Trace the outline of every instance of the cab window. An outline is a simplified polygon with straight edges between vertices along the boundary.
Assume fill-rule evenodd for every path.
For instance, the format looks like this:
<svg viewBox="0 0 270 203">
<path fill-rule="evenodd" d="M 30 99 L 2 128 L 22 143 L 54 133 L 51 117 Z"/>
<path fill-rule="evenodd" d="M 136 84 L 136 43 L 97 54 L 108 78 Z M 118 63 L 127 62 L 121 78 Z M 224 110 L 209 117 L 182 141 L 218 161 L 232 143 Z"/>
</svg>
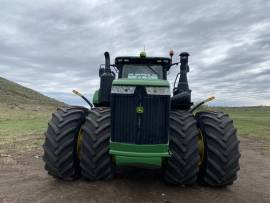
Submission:
<svg viewBox="0 0 270 203">
<path fill-rule="evenodd" d="M 122 68 L 122 72 L 121 76 L 122 78 L 135 79 L 164 79 L 163 65 L 153 64 L 124 64 Z"/>
</svg>

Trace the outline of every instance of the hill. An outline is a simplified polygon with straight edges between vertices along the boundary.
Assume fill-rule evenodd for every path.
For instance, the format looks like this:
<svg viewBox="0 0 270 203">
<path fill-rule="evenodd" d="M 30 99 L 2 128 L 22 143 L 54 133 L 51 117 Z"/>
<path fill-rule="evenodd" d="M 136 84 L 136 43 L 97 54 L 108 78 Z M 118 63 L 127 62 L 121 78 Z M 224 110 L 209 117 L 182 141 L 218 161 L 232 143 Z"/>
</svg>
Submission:
<svg viewBox="0 0 270 203">
<path fill-rule="evenodd" d="M 8 80 L 1 77 L 0 78 L 0 103 L 4 104 L 13 105 L 25 104 L 36 105 L 48 105 L 57 106 L 65 104 L 42 94 L 29 88 L 27 88 L 14 82 Z"/>
<path fill-rule="evenodd" d="M 23 86 L 16 83 L 0 77 L 0 158 L 3 151 L 10 150 L 16 150 L 27 151 L 37 147 L 41 146 L 44 138 L 43 133 L 46 130 L 48 121 L 51 119 L 51 115 L 57 107 L 67 105 L 56 100 L 41 94 L 40 93 L 29 88 Z"/>
</svg>

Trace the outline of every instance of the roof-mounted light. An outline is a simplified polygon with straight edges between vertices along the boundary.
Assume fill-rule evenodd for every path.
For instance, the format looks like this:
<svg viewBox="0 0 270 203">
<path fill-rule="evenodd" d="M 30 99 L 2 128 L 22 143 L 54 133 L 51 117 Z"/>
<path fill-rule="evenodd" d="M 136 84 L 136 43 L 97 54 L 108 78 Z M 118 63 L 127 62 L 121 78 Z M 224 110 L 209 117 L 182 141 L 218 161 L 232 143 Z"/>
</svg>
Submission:
<svg viewBox="0 0 270 203">
<path fill-rule="evenodd" d="M 141 58 L 145 58 L 146 57 L 146 53 L 147 52 L 144 51 L 140 52 L 140 56 Z"/>
</svg>

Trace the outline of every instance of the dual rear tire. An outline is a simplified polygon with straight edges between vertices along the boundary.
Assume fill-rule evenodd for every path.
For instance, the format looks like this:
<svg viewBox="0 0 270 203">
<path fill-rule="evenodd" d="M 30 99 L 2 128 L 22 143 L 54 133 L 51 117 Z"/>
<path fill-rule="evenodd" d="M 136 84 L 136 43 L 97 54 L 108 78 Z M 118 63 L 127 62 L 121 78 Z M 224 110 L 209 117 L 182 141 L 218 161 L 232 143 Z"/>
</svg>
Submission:
<svg viewBox="0 0 270 203">
<path fill-rule="evenodd" d="M 171 155 L 164 167 L 164 180 L 168 183 L 176 185 L 191 185 L 198 181 L 203 184 L 211 186 L 220 187 L 232 184 L 237 177 L 237 172 L 239 169 L 239 142 L 236 135 L 236 130 L 233 125 L 232 121 L 226 114 L 218 112 L 198 112 L 195 117 L 190 113 L 186 111 L 171 111 L 170 118 L 169 147 Z M 108 179 L 113 178 L 115 166 L 109 153 L 110 127 L 110 109 L 100 107 L 90 110 L 80 107 L 68 107 L 64 108 L 59 108 L 53 115 L 45 134 L 44 153 L 45 168 L 50 175 L 65 180 L 73 180 L 81 176 L 90 181 Z M 198 145 L 198 138 L 202 136 L 203 148 L 199 150 Z"/>
<path fill-rule="evenodd" d="M 214 187 L 224 187 L 233 183 L 237 178 L 237 171 L 240 169 L 239 164 L 240 153 L 239 152 L 239 140 L 237 139 L 236 130 L 233 125 L 233 122 L 228 115 L 221 112 L 215 112 L 211 111 L 207 112 L 200 112 L 195 115 L 195 118 L 191 113 L 184 111 L 172 111 L 170 117 L 170 122 L 169 147 L 172 154 L 168 161 L 164 176 L 166 182 L 177 185 L 192 185 L 197 181 L 202 184 Z"/>
<path fill-rule="evenodd" d="M 203 139 L 204 145 L 204 149 L 202 162 L 200 168 L 198 175 L 198 181 L 203 184 L 215 187 L 222 187 L 233 184 L 233 183 L 237 178 L 237 171 L 240 169 L 239 164 L 240 153 L 239 150 L 239 140 L 237 139 L 236 130 L 233 125 L 233 121 L 229 117 L 228 115 L 221 112 L 200 112 L 196 114 L 196 118 L 198 122 L 198 126 Z"/>
<path fill-rule="evenodd" d="M 85 120 L 86 115 L 88 114 L 88 110 L 84 108 L 80 107 L 65 107 L 63 108 L 58 108 L 56 112 L 52 114 L 52 119 L 48 124 L 48 128 L 45 134 L 45 142 L 43 146 L 44 152 L 43 159 L 45 163 L 45 168 L 51 176 L 65 180 L 74 180 L 80 176 L 80 169 L 78 156 L 77 151 L 77 142 L 80 129 Z"/>
<path fill-rule="evenodd" d="M 110 127 L 110 110 L 107 108 L 97 108 L 90 110 L 80 107 L 66 107 L 64 108 L 58 108 L 56 112 L 52 116 L 52 120 L 49 122 L 47 131 L 45 134 L 45 142 L 43 146 L 44 152 L 43 159 L 45 163 L 45 168 L 51 176 L 64 180 L 73 180 L 78 178 L 82 175 L 85 179 L 92 180 L 110 179 L 113 175 L 113 165 L 109 151 Z"/>
</svg>

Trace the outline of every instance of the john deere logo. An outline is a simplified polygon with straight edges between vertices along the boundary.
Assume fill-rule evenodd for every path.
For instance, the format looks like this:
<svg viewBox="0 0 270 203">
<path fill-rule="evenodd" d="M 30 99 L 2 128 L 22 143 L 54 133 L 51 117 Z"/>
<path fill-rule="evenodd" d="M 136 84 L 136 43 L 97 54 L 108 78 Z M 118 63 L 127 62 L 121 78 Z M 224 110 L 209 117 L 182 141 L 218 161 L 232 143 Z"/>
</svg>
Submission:
<svg viewBox="0 0 270 203">
<path fill-rule="evenodd" d="M 142 106 L 138 106 L 137 108 L 136 106 L 136 112 L 139 113 L 143 113 L 144 112 L 144 108 Z"/>
</svg>

